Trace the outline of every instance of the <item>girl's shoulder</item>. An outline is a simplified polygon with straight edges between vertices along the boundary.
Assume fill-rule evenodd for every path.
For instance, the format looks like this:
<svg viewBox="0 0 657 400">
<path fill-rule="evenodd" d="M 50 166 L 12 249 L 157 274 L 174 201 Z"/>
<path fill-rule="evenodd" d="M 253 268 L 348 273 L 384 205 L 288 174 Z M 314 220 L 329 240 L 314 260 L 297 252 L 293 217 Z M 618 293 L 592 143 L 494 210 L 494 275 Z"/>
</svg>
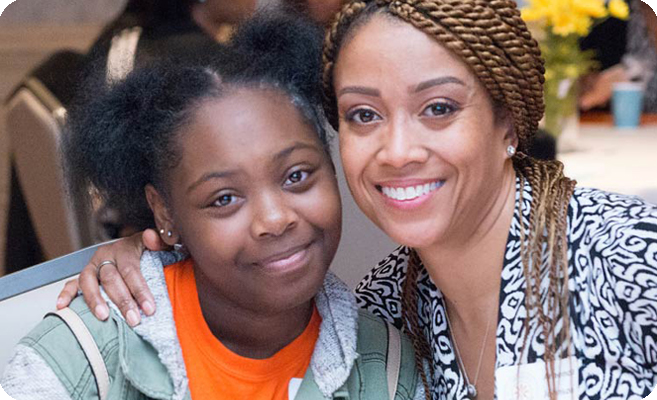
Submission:
<svg viewBox="0 0 657 400">
<path fill-rule="evenodd" d="M 96 388 L 86 355 L 81 348 L 78 340 L 63 320 L 53 314 L 48 314 L 31 332 L 21 339 L 5 371 L 2 386 L 10 395 L 14 395 L 18 398 L 33 398 L 35 393 L 49 393 L 59 396 L 63 390 L 68 394 L 78 393 L 78 394 L 95 392 Z M 70 309 L 78 315 L 95 340 L 108 370 L 114 370 L 118 364 L 119 330 L 117 324 L 110 320 L 106 321 L 98 321 L 79 296 L 70 304 Z M 45 379 L 34 380 L 35 374 Z M 56 377 L 57 385 L 50 382 Z M 44 377 L 51 377 L 50 381 Z M 24 360 L 29 360 L 29 364 Z"/>
</svg>

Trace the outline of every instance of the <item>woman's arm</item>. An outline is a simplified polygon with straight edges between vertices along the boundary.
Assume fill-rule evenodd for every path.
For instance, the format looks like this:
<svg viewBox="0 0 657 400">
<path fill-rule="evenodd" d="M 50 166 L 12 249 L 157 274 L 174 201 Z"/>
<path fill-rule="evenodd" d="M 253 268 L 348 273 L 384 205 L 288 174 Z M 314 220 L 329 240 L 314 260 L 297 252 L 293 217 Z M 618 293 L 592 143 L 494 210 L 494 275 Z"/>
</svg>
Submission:
<svg viewBox="0 0 657 400">
<path fill-rule="evenodd" d="M 66 308 L 77 295 L 78 289 L 82 291 L 85 302 L 97 319 L 104 320 L 109 317 L 109 308 L 100 293 L 100 284 L 111 299 L 119 308 L 122 314 L 131 327 L 140 324 L 140 318 L 139 307 L 147 315 L 151 315 L 155 312 L 154 299 L 140 271 L 140 261 L 142 253 L 146 249 L 157 251 L 165 249 L 165 245 L 154 230 L 148 229 L 143 232 L 139 233 L 99 248 L 85 267 L 78 278 L 67 282 L 64 288 L 60 293 L 57 302 L 57 309 Z M 111 264 L 104 265 L 98 275 L 96 266 L 107 260 L 114 261 L 115 265 Z"/>
</svg>

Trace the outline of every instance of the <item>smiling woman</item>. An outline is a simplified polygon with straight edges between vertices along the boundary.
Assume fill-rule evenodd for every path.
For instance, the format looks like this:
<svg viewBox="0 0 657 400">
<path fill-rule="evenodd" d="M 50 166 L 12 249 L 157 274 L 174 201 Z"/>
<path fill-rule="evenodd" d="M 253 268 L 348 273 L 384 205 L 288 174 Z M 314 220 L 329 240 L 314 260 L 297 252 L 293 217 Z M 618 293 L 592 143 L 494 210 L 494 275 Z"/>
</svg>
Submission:
<svg viewBox="0 0 657 400">
<path fill-rule="evenodd" d="M 647 396 L 655 385 L 657 362 L 652 351 L 657 320 L 628 305 L 635 300 L 652 311 L 657 305 L 657 300 L 642 274 L 657 279 L 654 256 L 657 209 L 638 200 L 593 190 L 574 189 L 574 182 L 563 176 L 561 163 L 536 161 L 525 155 L 543 112 L 543 65 L 537 43 L 532 39 L 513 1 L 444 0 L 424 1 L 377 1 L 355 1 L 344 7 L 327 34 L 324 51 L 324 89 L 328 119 L 339 132 L 341 155 L 347 182 L 361 210 L 390 237 L 404 245 L 380 263 L 356 288 L 361 307 L 405 327 L 415 343 L 417 360 L 430 359 L 430 373 L 422 377 L 433 399 L 516 399 L 521 388 L 528 398 L 630 398 Z M 632 289 L 609 298 L 607 288 L 626 281 Z M 631 347 L 632 358 L 642 360 L 640 368 L 620 354 Z M 616 371 L 626 367 L 618 380 Z"/>
</svg>

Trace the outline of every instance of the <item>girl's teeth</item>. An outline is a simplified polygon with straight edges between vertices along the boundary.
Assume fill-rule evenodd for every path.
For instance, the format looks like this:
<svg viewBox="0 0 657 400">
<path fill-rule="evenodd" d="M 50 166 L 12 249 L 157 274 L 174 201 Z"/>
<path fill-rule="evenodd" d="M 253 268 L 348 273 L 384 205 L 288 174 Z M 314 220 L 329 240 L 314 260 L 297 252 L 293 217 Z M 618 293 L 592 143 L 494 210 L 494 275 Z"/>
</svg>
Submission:
<svg viewBox="0 0 657 400">
<path fill-rule="evenodd" d="M 412 200 L 418 197 L 423 196 L 435 190 L 443 185 L 443 182 L 433 182 L 422 185 L 418 185 L 413 187 L 400 188 L 382 187 L 381 192 L 386 196 L 399 201 Z"/>
</svg>

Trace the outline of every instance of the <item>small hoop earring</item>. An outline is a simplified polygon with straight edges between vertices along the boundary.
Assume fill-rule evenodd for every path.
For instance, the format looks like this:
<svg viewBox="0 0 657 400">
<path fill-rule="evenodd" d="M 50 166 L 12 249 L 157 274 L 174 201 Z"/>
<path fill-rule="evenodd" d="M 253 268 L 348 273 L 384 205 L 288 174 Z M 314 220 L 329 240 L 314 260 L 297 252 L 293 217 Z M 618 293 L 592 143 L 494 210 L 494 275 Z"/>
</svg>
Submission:
<svg viewBox="0 0 657 400">
<path fill-rule="evenodd" d="M 507 148 L 507 154 L 509 157 L 513 157 L 516 153 L 516 148 L 514 146 L 510 145 Z"/>
</svg>

